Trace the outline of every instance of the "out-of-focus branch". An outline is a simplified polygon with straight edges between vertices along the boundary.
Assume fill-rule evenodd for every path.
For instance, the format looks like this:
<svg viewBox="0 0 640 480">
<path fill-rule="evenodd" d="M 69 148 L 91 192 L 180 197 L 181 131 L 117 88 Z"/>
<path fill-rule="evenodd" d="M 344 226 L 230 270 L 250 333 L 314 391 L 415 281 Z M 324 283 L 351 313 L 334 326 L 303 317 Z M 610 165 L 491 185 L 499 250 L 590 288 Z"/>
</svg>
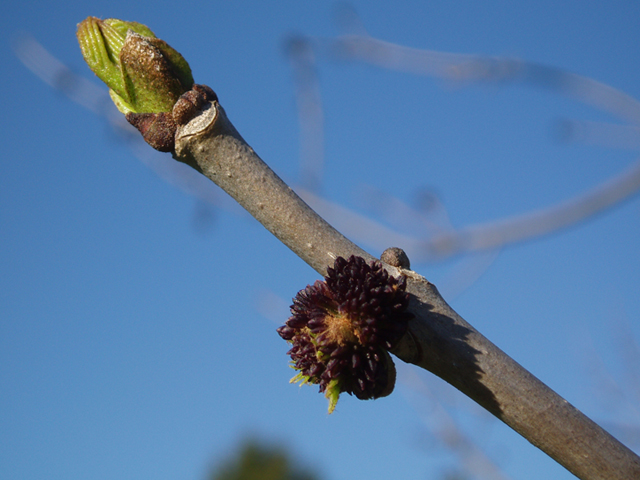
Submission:
<svg viewBox="0 0 640 480">
<path fill-rule="evenodd" d="M 316 69 L 315 53 L 307 37 L 297 36 L 288 39 L 285 45 L 287 55 L 292 65 L 294 87 L 300 130 L 300 149 L 301 183 L 302 187 L 312 192 L 317 193 L 321 187 L 324 167 L 324 117 L 319 86 Z"/>
<path fill-rule="evenodd" d="M 484 337 L 449 307 L 432 284 L 413 272 L 386 266 L 392 275 L 407 274 L 407 290 L 411 295 L 409 310 L 416 316 L 409 324 L 409 330 L 391 352 L 406 362 L 415 364 L 443 378 L 514 429 L 581 479 L 640 478 L 640 458 L 537 379 Z M 355 254 L 369 260 L 374 258 L 347 239 L 307 206 L 257 155 L 244 141 L 217 102 L 206 105 L 199 115 L 186 125 L 179 127 L 176 136 L 176 159 L 196 168 L 222 188 L 296 254 L 318 272 L 324 275 L 336 256 L 348 257 Z"/>
<path fill-rule="evenodd" d="M 526 83 L 572 97 L 579 101 L 607 112 L 636 125 L 640 125 L 640 102 L 629 95 L 601 82 L 556 68 L 515 59 L 451 53 L 417 49 L 390 43 L 365 35 L 343 35 L 336 40 L 333 47 L 335 52 L 347 58 L 361 61 L 384 68 L 397 70 L 459 82 L 474 83 L 482 82 L 493 83 Z"/>
<path fill-rule="evenodd" d="M 222 206 L 224 202 L 218 192 L 206 179 L 163 155 L 149 148 L 140 136 L 138 131 L 127 122 L 122 114 L 118 112 L 105 89 L 99 87 L 93 82 L 75 73 L 66 65 L 55 57 L 30 35 L 22 34 L 14 40 L 13 47 L 17 56 L 25 66 L 46 83 L 63 93 L 71 100 L 96 114 L 106 118 L 114 133 L 131 148 L 135 156 L 167 183 L 209 205 Z"/>
<path fill-rule="evenodd" d="M 619 438 L 631 447 L 640 448 L 640 348 L 632 331 L 628 320 L 624 314 L 614 314 L 612 318 L 608 319 L 611 325 L 610 329 L 614 332 L 614 348 L 615 352 L 614 361 L 618 364 L 617 375 L 614 375 L 591 339 L 587 342 L 587 346 L 582 353 L 587 373 L 592 383 L 593 397 L 597 400 L 606 416 L 602 423 Z"/>
<path fill-rule="evenodd" d="M 305 189 L 298 188 L 297 190 L 301 197 L 319 213 L 323 218 L 330 219 L 345 236 L 356 239 L 377 250 L 382 251 L 390 245 L 402 245 L 403 249 L 409 253 L 418 252 L 422 246 L 420 240 L 414 236 L 402 234 L 367 217 L 359 214 L 343 206 L 325 199 Z M 366 231 L 366 238 L 360 239 Z M 415 257 L 411 257 L 413 262 Z"/>
<path fill-rule="evenodd" d="M 599 122 L 566 119 L 559 122 L 558 129 L 558 136 L 560 141 L 581 143 L 589 145 L 597 145 L 615 149 L 640 150 L 640 126 L 632 125 L 623 125 Z"/>
<path fill-rule="evenodd" d="M 387 69 L 392 69 L 464 83 L 478 82 L 505 83 L 522 83 L 540 87 L 565 95 L 614 115 L 634 125 L 625 131 L 627 136 L 635 134 L 635 145 L 639 144 L 637 127 L 640 123 L 640 102 L 621 91 L 592 79 L 555 68 L 507 58 L 494 58 L 416 49 L 390 43 L 369 36 L 358 23 L 359 33 L 340 36 L 332 45 L 332 51 L 344 58 L 361 61 Z M 580 195 L 550 207 L 500 220 L 440 233 L 429 237 L 421 244 L 418 255 L 433 259 L 446 257 L 457 254 L 499 248 L 514 243 L 549 234 L 583 221 L 625 200 L 640 191 L 640 162 L 620 175 L 603 183 Z M 625 126 L 616 126 L 617 132 Z M 630 144 L 628 137 L 625 143 Z"/>
<path fill-rule="evenodd" d="M 327 213 L 327 218 L 333 218 L 337 226 L 348 235 L 359 239 L 365 231 L 367 235 L 362 241 L 402 245 L 416 262 L 440 259 L 459 254 L 499 249 L 512 244 L 553 233 L 590 218 L 618 204 L 636 194 L 640 189 L 640 161 L 622 173 L 600 184 L 583 194 L 547 208 L 486 223 L 460 228 L 435 231 L 424 239 L 416 236 L 398 233 L 341 206 L 334 205 L 330 202 L 308 192 L 303 194 L 316 209 Z M 367 231 L 355 226 L 367 226 Z"/>
<path fill-rule="evenodd" d="M 424 420 L 425 424 L 429 425 L 429 429 L 438 440 L 457 456 L 458 462 L 473 478 L 489 480 L 509 480 L 508 476 L 485 454 L 482 447 L 466 436 L 441 402 L 438 395 L 432 391 L 416 370 L 404 368 L 398 373 L 404 378 L 406 386 L 417 393 L 421 404 L 425 403 L 425 399 L 429 401 L 429 408 L 416 407 L 419 414 Z M 428 415 L 425 410 L 429 411 Z"/>
<path fill-rule="evenodd" d="M 637 193 L 640 188 L 640 161 L 621 174 L 601 184 L 584 194 L 548 208 L 492 222 L 435 235 L 424 242 L 423 249 L 435 256 L 444 257 L 460 253 L 492 249 L 548 234 L 582 221 L 619 203 Z"/>
<path fill-rule="evenodd" d="M 14 39 L 13 44 L 14 51 L 23 64 L 41 79 L 54 88 L 61 91 L 72 100 L 95 113 L 106 117 L 112 125 L 117 126 L 128 125 L 125 119 L 116 109 L 106 91 L 95 84 L 76 74 L 67 66 L 55 57 L 30 35 L 24 33 Z"/>
</svg>

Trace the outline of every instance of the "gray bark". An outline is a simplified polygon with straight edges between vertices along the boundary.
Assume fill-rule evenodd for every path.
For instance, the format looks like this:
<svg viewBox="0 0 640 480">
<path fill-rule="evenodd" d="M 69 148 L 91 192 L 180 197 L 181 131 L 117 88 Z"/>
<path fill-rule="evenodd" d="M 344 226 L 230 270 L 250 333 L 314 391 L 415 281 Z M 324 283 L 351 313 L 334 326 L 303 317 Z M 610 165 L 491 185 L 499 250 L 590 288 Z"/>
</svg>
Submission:
<svg viewBox="0 0 640 480">
<path fill-rule="evenodd" d="M 392 275 L 407 275 L 407 291 L 411 294 L 410 311 L 416 316 L 410 323 L 408 332 L 391 352 L 399 358 L 434 373 L 467 395 L 580 478 L 585 480 L 640 479 L 640 458 L 536 378 L 483 336 L 450 308 L 432 284 L 416 273 L 384 264 Z M 224 190 L 297 255 L 323 276 L 338 256 L 347 257 L 354 255 L 370 260 L 374 258 L 339 233 L 300 199 L 258 156 L 235 129 L 218 103 L 205 105 L 200 115 L 178 129 L 174 157 L 200 171 Z"/>
</svg>

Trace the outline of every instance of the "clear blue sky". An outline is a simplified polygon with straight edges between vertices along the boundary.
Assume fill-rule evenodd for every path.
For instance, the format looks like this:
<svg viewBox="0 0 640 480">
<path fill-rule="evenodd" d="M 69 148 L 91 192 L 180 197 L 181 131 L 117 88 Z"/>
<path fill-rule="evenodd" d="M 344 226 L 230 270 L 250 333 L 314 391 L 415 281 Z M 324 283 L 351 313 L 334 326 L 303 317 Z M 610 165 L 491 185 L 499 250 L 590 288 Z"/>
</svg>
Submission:
<svg viewBox="0 0 640 480">
<path fill-rule="evenodd" d="M 218 206 L 206 205 L 160 178 L 101 118 L 50 87 L 23 66 L 11 49 L 18 36 L 26 31 L 75 72 L 102 87 L 83 62 L 75 38 L 75 25 L 89 15 L 143 22 L 189 59 L 197 82 L 212 85 L 240 133 L 283 178 L 295 184 L 300 178 L 297 120 L 291 71 L 282 43 L 293 33 L 329 39 L 337 34 L 331 2 L 234 2 L 98 1 L 36 2 L 27 0 L 4 5 L 0 23 L 2 173 L 0 187 L 0 477 L 7 480 L 136 479 L 201 479 L 249 433 L 284 444 L 329 480 L 435 478 L 456 466 L 456 457 L 435 440 L 431 428 L 442 420 L 431 400 L 416 393 L 415 369 L 402 366 L 395 394 L 369 403 L 344 395 L 331 417 L 315 387 L 290 386 L 287 347 L 274 330 L 287 319 L 287 307 L 294 294 L 319 276 L 214 187 L 207 191 L 220 200 Z M 325 52 L 317 57 L 325 114 L 326 156 L 323 196 L 376 220 L 362 200 L 362 186 L 374 186 L 410 204 L 421 187 L 437 193 L 456 228 L 549 206 L 583 192 L 635 163 L 638 152 L 557 142 L 557 120 L 619 121 L 554 93 L 520 86 L 449 88 L 440 81 L 333 59 Z M 459 294 L 460 270 L 486 258 L 464 257 L 412 266 L 439 286 L 457 311 L 501 348 L 596 421 L 640 427 L 637 362 L 624 343 L 640 339 L 640 200 L 637 196 L 574 228 L 504 249 L 477 280 Z M 471 2 L 353 1 L 368 32 L 384 40 L 417 48 L 522 58 L 588 76 L 640 98 L 640 5 L 636 2 Z M 500 422 L 480 413 L 457 392 L 429 374 L 418 373 L 464 430 L 511 479 L 574 478 Z M 602 364 L 619 384 L 615 389 L 597 372 Z M 365 234 L 355 240 L 379 255 Z M 264 309 L 264 298 L 280 299 L 273 308 Z"/>
</svg>

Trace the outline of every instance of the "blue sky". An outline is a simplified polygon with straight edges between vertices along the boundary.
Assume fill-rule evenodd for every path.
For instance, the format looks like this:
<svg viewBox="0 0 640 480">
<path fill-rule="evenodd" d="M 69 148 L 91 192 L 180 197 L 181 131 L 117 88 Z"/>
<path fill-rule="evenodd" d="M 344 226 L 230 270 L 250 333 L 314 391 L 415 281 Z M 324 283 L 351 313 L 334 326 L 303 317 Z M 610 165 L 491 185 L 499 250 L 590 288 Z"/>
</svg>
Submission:
<svg viewBox="0 0 640 480">
<path fill-rule="evenodd" d="M 75 39 L 75 25 L 89 15 L 143 22 L 188 59 L 197 82 L 212 86 L 241 134 L 276 172 L 293 185 L 301 181 L 298 126 L 292 69 L 283 47 L 287 39 L 300 34 L 317 39 L 316 65 L 323 104 L 325 160 L 322 197 L 390 227 L 380 211 L 372 210 L 383 192 L 411 206 L 424 190 L 438 197 L 455 229 L 551 206 L 578 195 L 627 169 L 638 160 L 635 150 L 557 141 L 562 119 L 622 123 L 617 118 L 548 91 L 521 85 L 456 87 L 441 81 L 336 58 L 327 47 L 337 34 L 334 3 L 285 1 L 276 3 L 249 1 L 184 4 L 160 1 L 14 2 L 4 7 L 0 21 L 3 106 L 0 133 L 4 147 L 0 190 L 0 476 L 5 479 L 200 479 L 248 434 L 287 445 L 302 462 L 318 469 L 325 479 L 435 478 L 461 464 L 459 458 L 435 438 L 447 412 L 508 479 L 573 478 L 570 474 L 440 380 L 401 364 L 395 394 L 370 403 L 343 396 L 331 417 L 326 414 L 326 400 L 312 387 L 289 386 L 287 347 L 274 330 L 287 319 L 290 298 L 319 276 L 218 190 L 199 182 L 196 190 L 208 203 L 163 179 L 158 170 L 172 165 L 168 154 L 156 154 L 126 142 L 106 121 L 43 82 L 20 62 L 13 50 L 28 33 L 77 74 L 105 90 L 84 64 Z M 436 284 L 457 311 L 497 345 L 581 410 L 622 438 L 621 424 L 638 429 L 638 352 L 630 347 L 640 339 L 640 200 L 635 195 L 619 205 L 567 230 L 491 252 L 411 265 Z M 353 1 L 363 25 L 375 38 L 415 48 L 511 57 L 560 68 L 589 77 L 640 98 L 640 6 L 635 2 L 408 2 Z M 353 240 L 379 256 L 380 239 L 363 230 Z M 396 229 L 405 235 L 428 235 L 424 226 L 406 222 Z M 183 184 L 197 178 L 185 169 L 170 174 Z M 441 222 L 443 212 L 426 219 Z"/>
</svg>

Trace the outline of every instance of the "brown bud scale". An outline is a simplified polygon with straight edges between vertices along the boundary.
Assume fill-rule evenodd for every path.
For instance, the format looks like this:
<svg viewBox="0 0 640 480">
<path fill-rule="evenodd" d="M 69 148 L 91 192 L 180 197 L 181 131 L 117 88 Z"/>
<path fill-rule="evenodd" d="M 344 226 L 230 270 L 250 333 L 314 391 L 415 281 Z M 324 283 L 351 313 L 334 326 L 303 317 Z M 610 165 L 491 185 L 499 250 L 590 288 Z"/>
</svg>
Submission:
<svg viewBox="0 0 640 480">
<path fill-rule="evenodd" d="M 145 141 L 156 150 L 163 152 L 173 152 L 175 147 L 175 135 L 178 125 L 183 125 L 189 122 L 207 102 L 217 101 L 217 96 L 211 88 L 205 85 L 194 84 L 190 90 L 181 95 L 174 105 L 172 112 L 150 113 L 130 113 L 126 114 L 127 121 L 140 131 Z"/>
</svg>

